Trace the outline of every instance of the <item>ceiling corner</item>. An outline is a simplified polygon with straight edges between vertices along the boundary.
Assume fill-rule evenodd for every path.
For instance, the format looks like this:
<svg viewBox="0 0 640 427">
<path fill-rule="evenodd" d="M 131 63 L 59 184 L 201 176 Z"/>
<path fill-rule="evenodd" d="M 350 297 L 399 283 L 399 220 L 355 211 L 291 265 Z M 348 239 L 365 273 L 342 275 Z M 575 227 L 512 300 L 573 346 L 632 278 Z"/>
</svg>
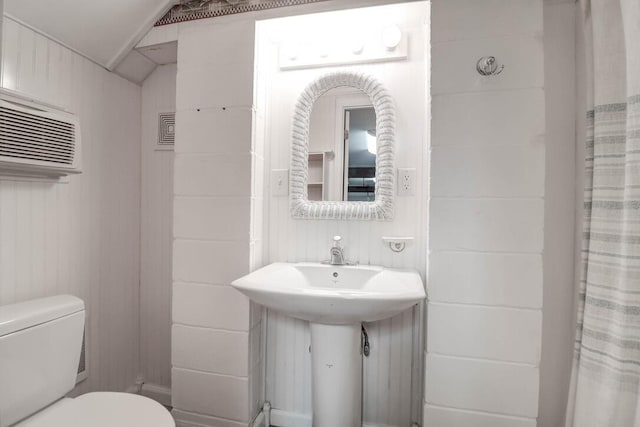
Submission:
<svg viewBox="0 0 640 427">
<path fill-rule="evenodd" d="M 157 8 L 149 13 L 149 17 L 144 21 L 142 23 L 136 31 L 119 50 L 117 54 L 105 65 L 108 70 L 112 71 L 118 67 L 118 66 L 144 37 L 153 27 L 156 22 L 174 5 L 178 3 L 179 0 L 161 0 Z"/>
</svg>

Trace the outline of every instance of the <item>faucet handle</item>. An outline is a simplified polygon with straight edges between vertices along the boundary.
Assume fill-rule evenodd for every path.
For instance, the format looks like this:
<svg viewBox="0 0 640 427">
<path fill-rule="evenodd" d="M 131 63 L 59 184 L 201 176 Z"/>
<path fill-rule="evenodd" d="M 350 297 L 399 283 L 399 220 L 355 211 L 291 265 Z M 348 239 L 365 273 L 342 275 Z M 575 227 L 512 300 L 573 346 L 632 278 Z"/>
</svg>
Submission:
<svg viewBox="0 0 640 427">
<path fill-rule="evenodd" d="M 335 235 L 333 238 L 334 243 L 334 247 L 339 247 L 342 239 L 342 237 L 338 235 Z"/>
</svg>

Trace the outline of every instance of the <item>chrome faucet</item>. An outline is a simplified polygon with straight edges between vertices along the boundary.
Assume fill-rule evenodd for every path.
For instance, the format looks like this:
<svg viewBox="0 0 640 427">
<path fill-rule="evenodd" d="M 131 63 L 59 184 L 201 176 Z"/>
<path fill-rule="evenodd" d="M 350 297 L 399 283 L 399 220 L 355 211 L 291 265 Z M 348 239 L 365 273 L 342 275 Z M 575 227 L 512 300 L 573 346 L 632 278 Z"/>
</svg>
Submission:
<svg viewBox="0 0 640 427">
<path fill-rule="evenodd" d="M 330 248 L 330 265 L 345 265 L 344 253 L 343 249 L 340 245 L 340 241 L 342 240 L 341 236 L 334 236 L 333 238 L 334 242 L 334 246 Z"/>
</svg>

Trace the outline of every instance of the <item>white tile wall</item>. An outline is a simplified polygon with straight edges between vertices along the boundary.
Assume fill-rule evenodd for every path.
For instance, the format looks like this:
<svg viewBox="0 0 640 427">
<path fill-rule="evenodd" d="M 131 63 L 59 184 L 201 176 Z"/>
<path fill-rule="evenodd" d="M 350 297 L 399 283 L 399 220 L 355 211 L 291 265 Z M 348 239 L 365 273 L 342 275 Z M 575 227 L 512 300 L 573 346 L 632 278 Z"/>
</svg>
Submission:
<svg viewBox="0 0 640 427">
<path fill-rule="evenodd" d="M 540 197 L 544 195 L 545 150 L 543 144 L 528 146 L 457 146 L 433 147 L 432 152 L 432 168 L 431 179 L 432 197 Z"/>
<path fill-rule="evenodd" d="M 205 155 L 200 154 L 177 154 L 175 162 L 176 175 L 175 186 L 175 194 L 189 196 L 251 196 L 251 174 L 245 173 L 251 166 L 251 154 L 215 154 Z"/>
<path fill-rule="evenodd" d="M 540 362 L 541 311 L 537 310 L 439 303 L 430 302 L 427 323 L 428 348 L 430 353 L 527 363 L 535 366 Z"/>
<path fill-rule="evenodd" d="M 431 354 L 427 356 L 426 366 L 427 380 L 425 387 L 425 397 L 427 402 L 444 407 L 476 410 L 532 418 L 537 416 L 538 406 L 537 402 L 539 381 L 538 369 L 533 365 L 515 364 L 473 359 L 443 356 Z"/>
<path fill-rule="evenodd" d="M 252 107 L 229 107 L 224 110 L 220 107 L 215 108 L 200 109 L 200 111 L 192 110 L 179 111 L 176 116 L 176 128 L 181 128 L 181 142 L 175 147 L 177 153 L 226 153 L 247 154 L 251 149 L 252 125 Z"/>
<path fill-rule="evenodd" d="M 249 242 L 237 241 L 212 241 L 179 239 L 174 242 L 174 258 L 175 262 L 174 279 L 180 281 L 224 285 L 245 274 L 249 271 L 249 261 L 246 256 L 249 246 Z M 217 263 L 212 261 L 226 259 L 224 264 Z"/>
<path fill-rule="evenodd" d="M 541 343 L 542 269 L 545 181 L 545 111 L 542 0 L 491 0 L 480 3 L 470 0 L 437 0 L 433 2 L 432 89 L 432 162 L 430 216 L 429 294 L 424 424 L 440 426 L 536 426 Z M 505 68 L 499 76 L 481 77 L 475 70 L 477 59 L 492 54 Z M 485 26 L 472 25 L 484 19 L 493 24 Z"/>
<path fill-rule="evenodd" d="M 174 323 L 172 330 L 173 347 L 172 356 L 173 366 L 179 368 L 186 367 L 195 370 L 234 376 L 244 377 L 248 375 L 249 350 L 248 333 L 231 331 L 217 330 L 207 328 L 186 326 Z"/>
<path fill-rule="evenodd" d="M 174 199 L 174 234 L 175 238 L 194 239 L 202 239 L 216 241 L 232 241 L 243 240 L 248 241 L 250 236 L 249 230 L 250 214 L 250 199 L 246 197 L 213 198 L 209 197 L 187 197 L 176 195 Z M 216 183 L 212 182 L 211 185 L 221 185 L 222 183 Z M 249 166 L 245 172 L 250 174 Z"/>
<path fill-rule="evenodd" d="M 544 81 L 544 71 L 543 46 L 541 38 L 528 36 L 518 37 L 496 37 L 485 39 L 478 39 L 474 38 L 462 41 L 436 43 L 432 44 L 432 56 L 441 60 L 432 62 L 432 94 L 456 93 L 531 88 L 542 88 Z M 488 78 L 479 74 L 476 70 L 476 64 L 479 58 L 488 55 L 486 46 L 491 46 L 491 55 L 496 57 L 498 64 L 506 66 L 499 76 Z M 537 14 L 532 15 L 531 19 L 537 19 L 541 12 L 539 2 Z"/>
<path fill-rule="evenodd" d="M 177 109 L 182 110 L 191 110 L 195 108 L 226 107 L 245 107 L 253 105 L 253 99 L 255 26 L 245 24 L 217 22 L 214 29 L 212 24 L 201 26 L 183 27 L 180 32 L 178 50 L 179 78 L 194 83 L 182 87 L 177 96 Z M 233 40 L 233 44 L 222 42 L 224 40 Z M 201 49 L 205 42 L 208 49 Z"/>
<path fill-rule="evenodd" d="M 441 302 L 534 308 L 538 309 L 542 307 L 542 289 L 540 285 L 542 278 L 542 257 L 538 254 L 490 253 L 464 252 L 443 252 L 434 252 L 430 257 L 429 284 L 429 300 L 433 302 Z"/>
<path fill-rule="evenodd" d="M 238 331 L 249 331 L 249 312 L 250 306 L 248 298 L 229 286 L 205 285 L 175 282 L 173 290 L 173 323 Z"/>
<path fill-rule="evenodd" d="M 432 41 L 437 42 L 442 42 L 454 40 L 479 39 L 495 36 L 516 35 L 528 34 L 539 37 L 542 33 L 542 18 L 538 2 L 527 0 L 514 0 L 510 1 L 498 0 L 486 0 L 482 2 L 475 2 L 464 0 L 449 0 L 446 8 L 437 9 L 438 19 L 432 19 Z M 477 25 L 479 22 L 492 23 L 489 25 Z"/>
<path fill-rule="evenodd" d="M 214 23 L 205 21 L 202 26 L 198 24 L 181 26 L 179 37 L 178 63 L 182 66 L 225 65 L 221 68 L 229 68 L 225 66 L 232 63 L 245 63 L 253 70 L 254 61 L 254 55 L 255 33 L 254 29 L 248 26 L 232 22 L 224 22 L 218 20 Z M 210 27 L 215 25 L 215 30 L 209 31 L 203 27 Z M 227 75 L 221 82 L 233 80 Z M 233 40 L 233 43 L 224 42 Z M 202 46 L 208 46 L 204 50 Z"/>
<path fill-rule="evenodd" d="M 252 174 L 259 169 L 261 159 L 253 155 L 253 64 L 254 22 L 241 20 L 228 23 L 216 19 L 215 25 L 207 21 L 180 25 L 178 47 L 175 189 L 174 196 L 174 272 L 172 370 L 174 416 L 180 425 L 246 425 L 258 413 L 262 400 L 263 359 L 259 336 L 262 330 L 260 309 L 252 310 L 249 300 L 229 286 L 231 281 L 249 272 L 250 266 L 262 263 L 256 243 L 262 239 L 260 210 L 256 206 Z"/>
<path fill-rule="evenodd" d="M 542 199 L 484 199 L 472 198 L 456 199 L 434 198 L 431 202 L 431 224 L 430 246 L 432 250 L 510 252 L 541 253 L 543 245 L 544 203 Z"/>
<path fill-rule="evenodd" d="M 235 377 L 173 367 L 172 372 L 172 398 L 174 407 L 184 411 L 193 412 L 206 415 L 212 413 L 218 417 L 248 423 L 248 379 L 244 377 Z"/>
<path fill-rule="evenodd" d="M 523 145 L 530 146 L 544 144 L 545 116 L 539 113 L 545 104 L 544 91 L 540 88 L 476 93 L 463 93 L 435 95 L 432 99 L 432 147 L 465 145 L 470 147 L 505 146 Z M 461 116 L 465 119 L 465 126 L 459 126 Z M 503 120 L 507 116 L 510 120 Z"/>
<path fill-rule="evenodd" d="M 177 110 L 192 110 L 196 108 L 226 107 L 251 105 L 253 98 L 253 61 L 246 62 L 232 62 L 227 64 L 183 65 L 179 62 L 180 66 L 178 70 L 179 78 L 195 83 L 186 87 L 177 93 Z M 185 45 L 179 41 L 179 51 Z"/>
<path fill-rule="evenodd" d="M 425 404 L 424 426 L 453 427 L 536 427 L 536 422 L 534 419 L 485 413 L 476 411 L 462 410 L 457 410 Z"/>
<path fill-rule="evenodd" d="M 141 93 L 140 88 L 109 72 L 62 46 L 5 17 L 2 32 L 2 87 L 19 91 L 77 113 L 80 118 L 83 148 L 83 174 L 71 177 L 69 184 L 57 184 L 0 180 L 0 305 L 63 293 L 72 294 L 84 299 L 87 310 L 87 341 L 89 378 L 75 389 L 74 394 L 96 390 L 123 391 L 133 384 L 139 372 L 138 302 L 140 226 L 140 127 Z"/>
</svg>

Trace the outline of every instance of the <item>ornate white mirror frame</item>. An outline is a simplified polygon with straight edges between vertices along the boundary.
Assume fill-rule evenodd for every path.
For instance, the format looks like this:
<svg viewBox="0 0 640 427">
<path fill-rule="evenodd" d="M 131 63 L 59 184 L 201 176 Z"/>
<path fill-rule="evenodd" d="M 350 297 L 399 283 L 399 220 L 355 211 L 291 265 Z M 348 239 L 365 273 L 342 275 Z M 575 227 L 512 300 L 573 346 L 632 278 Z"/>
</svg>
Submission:
<svg viewBox="0 0 640 427">
<path fill-rule="evenodd" d="M 392 98 L 381 83 L 373 77 L 361 73 L 349 72 L 333 72 L 322 76 L 309 84 L 300 95 L 294 110 L 292 136 L 290 194 L 290 206 L 292 217 L 299 219 L 344 219 L 367 220 L 391 220 L 393 215 L 394 180 L 395 110 Z M 376 135 L 377 139 L 375 201 L 371 202 L 325 201 L 308 201 L 308 178 L 309 128 L 312 109 L 315 101 L 323 94 L 331 89 L 345 86 L 353 87 L 361 90 L 368 95 L 371 100 L 376 113 Z"/>
</svg>

